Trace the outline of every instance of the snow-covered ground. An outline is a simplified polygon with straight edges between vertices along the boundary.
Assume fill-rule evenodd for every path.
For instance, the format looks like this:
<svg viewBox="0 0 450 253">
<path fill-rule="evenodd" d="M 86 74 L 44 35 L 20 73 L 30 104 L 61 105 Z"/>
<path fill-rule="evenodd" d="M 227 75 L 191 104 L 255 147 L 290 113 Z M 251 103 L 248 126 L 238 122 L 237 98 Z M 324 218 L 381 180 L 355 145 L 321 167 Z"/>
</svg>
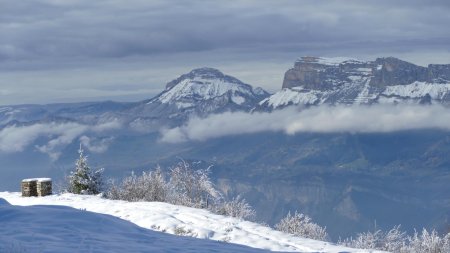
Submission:
<svg viewBox="0 0 450 253">
<path fill-rule="evenodd" d="M 2 227 L 0 233 L 0 252 L 28 252 L 36 250 L 40 252 L 260 252 L 275 251 L 298 252 L 372 252 L 365 250 L 351 249 L 324 242 L 296 237 L 277 231 L 259 224 L 214 214 L 206 210 L 197 209 L 156 202 L 129 202 L 103 199 L 97 196 L 92 196 L 65 194 L 42 197 L 21 197 L 21 193 L 0 192 L 0 223 Z M 171 234 L 184 235 L 188 237 L 180 237 L 153 231 L 154 230 Z M 40 205 L 31 207 L 19 207 L 31 205 Z M 189 237 L 194 237 L 207 240 L 194 239 Z M 12 205 L 7 204 L 2 198 Z M 118 219 L 109 215 L 122 218 Z"/>
</svg>

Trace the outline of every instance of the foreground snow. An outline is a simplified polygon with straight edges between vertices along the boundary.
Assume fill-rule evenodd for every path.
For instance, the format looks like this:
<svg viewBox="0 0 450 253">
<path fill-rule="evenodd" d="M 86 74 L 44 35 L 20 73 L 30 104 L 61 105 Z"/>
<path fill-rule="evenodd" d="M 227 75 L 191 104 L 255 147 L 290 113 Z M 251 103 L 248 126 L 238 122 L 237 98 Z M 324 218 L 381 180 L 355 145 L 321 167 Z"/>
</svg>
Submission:
<svg viewBox="0 0 450 253">
<path fill-rule="evenodd" d="M 128 202 L 103 199 L 97 196 L 85 196 L 69 194 L 65 194 L 36 198 L 24 198 L 18 193 L 0 192 L 0 222 L 3 228 L 0 232 L 0 245 L 7 245 L 14 250 L 18 247 L 28 247 L 49 241 L 43 247 L 43 252 L 59 252 L 77 246 L 76 250 L 99 252 L 111 252 L 111 249 L 120 252 L 150 252 L 154 250 L 168 252 L 180 251 L 185 252 L 251 252 L 264 252 L 263 250 L 299 252 L 371 252 L 347 248 L 324 242 L 295 237 L 279 232 L 258 224 L 213 214 L 208 211 L 156 202 Z M 173 236 L 144 229 L 145 228 L 175 234 L 211 240 L 198 240 L 193 238 Z M 1 204 L 1 197 L 13 205 L 23 206 L 34 205 L 59 205 L 57 206 L 42 206 L 24 207 L 10 206 L 6 203 Z M 244 245 L 262 250 L 210 241 L 222 241 Z M 90 212 L 107 214 L 121 218 L 125 221 L 106 215 L 95 214 Z M 74 209 L 60 206 L 74 207 Z"/>
</svg>

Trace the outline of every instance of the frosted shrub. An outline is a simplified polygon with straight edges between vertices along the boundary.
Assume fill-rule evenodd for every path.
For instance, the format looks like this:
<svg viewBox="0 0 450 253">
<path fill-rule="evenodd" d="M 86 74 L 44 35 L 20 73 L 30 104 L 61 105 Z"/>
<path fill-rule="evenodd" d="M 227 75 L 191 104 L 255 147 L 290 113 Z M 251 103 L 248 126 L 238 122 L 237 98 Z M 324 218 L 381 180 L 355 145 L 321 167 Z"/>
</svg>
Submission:
<svg viewBox="0 0 450 253">
<path fill-rule="evenodd" d="M 170 171 L 169 190 L 169 195 L 168 202 L 173 204 L 182 205 L 199 208 L 209 208 L 215 205 L 221 197 L 220 193 L 215 188 L 209 177 L 209 168 L 205 170 L 193 170 L 186 162 L 181 162 Z"/>
<path fill-rule="evenodd" d="M 397 225 L 386 233 L 384 236 L 381 249 L 386 251 L 395 252 L 403 252 L 406 246 L 406 238 L 407 240 L 406 232 L 400 230 L 400 225 Z"/>
<path fill-rule="evenodd" d="M 400 230 L 400 226 L 397 226 L 386 233 L 379 230 L 373 232 L 359 233 L 355 239 L 352 238 L 339 242 L 339 244 L 355 248 L 383 250 L 391 252 L 412 253 L 450 253 L 450 233 L 442 237 L 433 229 L 430 233 L 424 228 L 421 233 L 415 232 L 413 236 L 406 236 L 406 233 Z"/>
<path fill-rule="evenodd" d="M 412 237 L 409 237 L 409 246 L 408 248 L 409 252 L 420 253 L 449 253 L 450 251 L 449 242 L 450 244 L 450 233 L 443 237 L 440 237 L 437 232 L 433 229 L 430 233 L 425 229 L 423 229 L 421 235 L 416 231 Z"/>
<path fill-rule="evenodd" d="M 405 250 L 406 244 L 406 233 L 401 231 L 400 226 L 396 226 L 386 233 L 380 230 L 377 230 L 371 233 L 370 231 L 358 234 L 355 239 L 351 238 L 339 243 L 351 247 L 365 249 L 375 249 L 388 251 L 393 252 L 401 252 Z"/>
<path fill-rule="evenodd" d="M 303 214 L 296 211 L 294 215 L 289 212 L 287 216 L 282 219 L 275 227 L 277 230 L 297 236 L 302 237 L 319 240 L 328 240 L 328 235 L 326 229 L 313 222 L 309 216 Z"/>
<path fill-rule="evenodd" d="M 254 218 L 255 216 L 255 212 L 251 206 L 242 198 L 238 195 L 237 197 L 229 201 L 226 201 L 220 204 L 216 207 L 214 211 L 218 214 L 223 215 L 234 217 L 241 219 L 245 219 L 250 220 Z"/>
<path fill-rule="evenodd" d="M 187 163 L 182 162 L 171 169 L 167 176 L 168 181 L 160 167 L 153 171 L 143 172 L 140 176 L 133 174 L 125 178 L 119 183 L 111 182 L 109 189 L 105 195 L 106 198 L 130 201 L 156 201 L 191 207 L 208 209 L 219 214 L 245 219 L 250 219 L 255 216 L 255 212 L 249 204 L 239 196 L 229 201 L 223 200 L 222 195 L 216 188 L 209 177 L 209 168 L 205 170 L 193 170 Z"/>
<path fill-rule="evenodd" d="M 74 170 L 70 172 L 70 174 L 67 179 L 68 182 L 67 191 L 72 193 L 79 194 L 97 194 L 101 192 L 103 184 L 103 180 L 102 176 L 103 172 L 103 169 L 101 169 L 94 171 L 88 166 L 87 160 L 87 156 L 84 155 L 83 150 L 80 145 L 79 153 L 79 157 L 76 162 L 76 166 Z"/>
<path fill-rule="evenodd" d="M 118 185 L 113 183 L 110 187 L 109 191 L 106 193 L 106 197 L 112 199 L 117 199 L 129 201 L 155 201 L 162 202 L 166 201 L 167 191 L 168 187 L 163 174 L 161 170 L 158 167 L 155 171 L 143 172 L 142 175 L 138 176 L 133 173 L 129 176 L 123 179 L 122 183 Z"/>
</svg>

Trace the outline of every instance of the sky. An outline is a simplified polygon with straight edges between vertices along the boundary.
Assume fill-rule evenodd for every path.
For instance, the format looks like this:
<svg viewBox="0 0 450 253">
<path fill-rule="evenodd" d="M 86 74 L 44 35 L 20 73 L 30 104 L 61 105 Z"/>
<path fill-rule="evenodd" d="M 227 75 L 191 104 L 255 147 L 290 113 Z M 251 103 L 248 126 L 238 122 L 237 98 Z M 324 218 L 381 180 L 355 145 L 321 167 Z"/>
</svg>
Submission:
<svg viewBox="0 0 450 253">
<path fill-rule="evenodd" d="M 357 0 L 252 0 L 232 1 L 176 0 L 131 0 L 127 1 L 111 0 L 0 0 L 0 104 L 48 103 L 108 100 L 125 101 L 135 101 L 152 97 L 163 89 L 166 83 L 196 67 L 214 67 L 249 84 L 262 87 L 271 92 L 280 89 L 284 73 L 300 56 L 309 55 L 333 57 L 346 56 L 364 60 L 372 60 L 378 57 L 393 56 L 424 66 L 431 63 L 450 63 L 450 5 L 450 1 L 388 0 L 367 1 Z"/>
</svg>

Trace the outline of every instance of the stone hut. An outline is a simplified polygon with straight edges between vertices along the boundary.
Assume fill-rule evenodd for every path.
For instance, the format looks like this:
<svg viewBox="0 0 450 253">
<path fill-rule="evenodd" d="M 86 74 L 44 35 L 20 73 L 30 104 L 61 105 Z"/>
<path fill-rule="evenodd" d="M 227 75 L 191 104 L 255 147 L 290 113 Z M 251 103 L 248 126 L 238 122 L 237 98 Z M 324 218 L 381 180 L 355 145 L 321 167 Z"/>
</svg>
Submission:
<svg viewBox="0 0 450 253">
<path fill-rule="evenodd" d="M 52 193 L 52 180 L 49 178 L 29 178 L 31 179 L 26 179 L 22 180 L 21 186 L 22 190 L 22 195 L 23 197 L 40 196 L 44 196 L 51 195 Z"/>
</svg>

